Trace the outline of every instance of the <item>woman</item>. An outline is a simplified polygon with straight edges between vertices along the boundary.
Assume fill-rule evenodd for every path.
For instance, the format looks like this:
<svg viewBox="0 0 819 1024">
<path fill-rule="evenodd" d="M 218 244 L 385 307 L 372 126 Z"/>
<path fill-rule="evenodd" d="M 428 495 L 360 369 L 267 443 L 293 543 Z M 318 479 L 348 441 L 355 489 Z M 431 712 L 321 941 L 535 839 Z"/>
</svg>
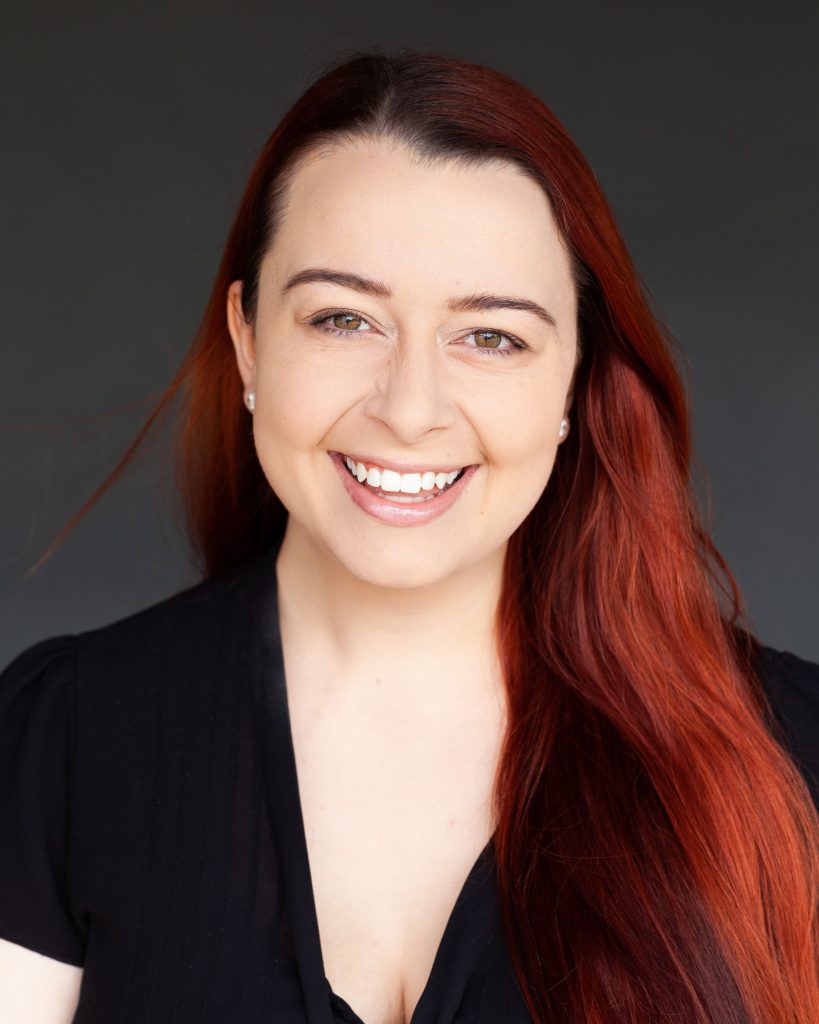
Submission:
<svg viewBox="0 0 819 1024">
<path fill-rule="evenodd" d="M 22 652 L 2 674 L 2 839 L 0 922 L 3 1019 L 92 1022 L 132 1021 L 443 1022 L 791 1022 L 817 1020 L 817 815 L 809 787 L 819 748 L 819 666 L 762 646 L 740 627 L 737 587 L 696 516 L 689 492 L 689 434 L 682 384 L 593 173 L 551 112 L 524 87 L 489 68 L 439 55 L 367 52 L 335 65 L 302 96 L 264 145 L 242 200 L 198 335 L 177 376 L 106 487 L 158 416 L 181 391 L 180 478 L 203 582 L 137 614 L 80 635 L 51 637 Z"/>
</svg>

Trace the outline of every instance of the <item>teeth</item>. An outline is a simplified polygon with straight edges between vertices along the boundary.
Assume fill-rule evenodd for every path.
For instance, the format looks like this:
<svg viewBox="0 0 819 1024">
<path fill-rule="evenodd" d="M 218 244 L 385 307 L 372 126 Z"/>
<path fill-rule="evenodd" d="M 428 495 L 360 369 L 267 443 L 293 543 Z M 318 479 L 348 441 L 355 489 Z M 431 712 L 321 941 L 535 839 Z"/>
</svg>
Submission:
<svg viewBox="0 0 819 1024">
<path fill-rule="evenodd" d="M 421 503 L 432 500 L 434 499 L 435 495 L 429 495 L 425 497 L 412 496 L 400 494 L 379 492 L 381 496 L 388 499 L 389 501 L 403 503 Z"/>
<path fill-rule="evenodd" d="M 363 463 L 355 461 L 348 456 L 343 456 L 346 467 L 359 482 L 392 495 L 417 495 L 422 491 L 432 491 L 437 488 L 439 492 L 454 482 L 461 474 L 461 469 L 448 473 L 428 471 L 423 473 L 413 473 L 401 474 L 395 471 L 374 466 L 368 469 Z M 413 500 L 396 498 L 395 500 Z"/>
<path fill-rule="evenodd" d="M 408 494 L 418 494 L 421 489 L 421 474 L 415 473 L 413 474 L 406 474 L 401 476 L 401 483 L 400 492 Z"/>
<path fill-rule="evenodd" d="M 380 483 L 381 489 L 387 492 L 397 492 L 401 491 L 402 475 L 394 471 L 385 469 L 380 473 Z M 368 474 L 368 482 L 372 482 L 370 480 Z M 374 472 L 370 469 L 370 473 Z"/>
</svg>

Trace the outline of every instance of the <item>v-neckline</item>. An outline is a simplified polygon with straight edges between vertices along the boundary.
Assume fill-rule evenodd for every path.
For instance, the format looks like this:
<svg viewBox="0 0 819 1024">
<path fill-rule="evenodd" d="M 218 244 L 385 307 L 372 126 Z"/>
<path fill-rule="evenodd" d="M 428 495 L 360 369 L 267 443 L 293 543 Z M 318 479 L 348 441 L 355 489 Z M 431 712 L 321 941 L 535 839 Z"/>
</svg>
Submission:
<svg viewBox="0 0 819 1024">
<path fill-rule="evenodd" d="M 351 1024 L 366 1024 L 342 996 L 334 991 L 325 973 L 303 818 L 285 676 L 279 620 L 276 570 L 277 549 L 268 550 L 251 565 L 248 574 L 250 607 L 243 611 L 252 630 L 248 646 L 252 688 L 259 712 L 256 719 L 260 766 L 279 859 L 308 1024 L 334 1024 L 333 1003 Z M 493 834 L 480 853 L 465 878 L 442 933 L 425 985 L 408 1024 L 426 1024 L 454 1018 L 472 968 L 490 942 L 497 917 Z"/>
</svg>

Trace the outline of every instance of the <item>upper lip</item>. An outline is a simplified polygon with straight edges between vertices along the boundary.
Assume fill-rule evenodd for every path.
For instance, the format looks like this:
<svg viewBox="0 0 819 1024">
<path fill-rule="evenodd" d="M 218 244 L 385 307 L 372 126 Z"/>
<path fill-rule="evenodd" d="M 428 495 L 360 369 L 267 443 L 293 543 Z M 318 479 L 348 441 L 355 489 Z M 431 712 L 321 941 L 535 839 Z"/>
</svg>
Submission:
<svg viewBox="0 0 819 1024">
<path fill-rule="evenodd" d="M 395 471 L 400 474 L 435 472 L 450 473 L 466 468 L 470 464 L 448 464 L 443 463 L 411 464 L 398 462 L 378 457 L 371 457 L 351 452 L 339 452 L 334 452 L 342 457 L 348 457 L 356 463 L 362 463 L 367 467 L 374 466 Z"/>
</svg>

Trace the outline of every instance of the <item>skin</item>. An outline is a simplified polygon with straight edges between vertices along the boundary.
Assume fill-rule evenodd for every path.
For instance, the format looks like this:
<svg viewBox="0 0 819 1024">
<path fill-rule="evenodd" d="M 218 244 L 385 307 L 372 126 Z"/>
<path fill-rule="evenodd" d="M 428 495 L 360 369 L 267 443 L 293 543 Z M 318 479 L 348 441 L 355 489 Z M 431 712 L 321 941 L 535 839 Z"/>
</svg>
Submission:
<svg viewBox="0 0 819 1024">
<path fill-rule="evenodd" d="M 317 662 L 323 658 L 351 680 L 371 680 L 373 664 L 390 665 L 395 690 L 442 699 L 440 679 L 463 679 L 465 666 L 484 665 L 491 654 L 485 636 L 499 593 L 503 557 L 509 536 L 529 513 L 548 481 L 558 449 L 560 420 L 569 414 L 577 352 L 577 307 L 569 260 L 544 192 L 509 161 L 477 166 L 421 166 L 406 147 L 393 141 L 361 141 L 304 158 L 292 181 L 287 214 L 261 266 L 256 322 L 246 323 L 240 310 L 241 281 L 228 289 L 227 318 L 243 385 L 255 392 L 254 439 L 263 472 L 290 513 L 277 573 L 288 581 L 282 609 L 309 624 Z M 420 527 L 399 528 L 374 521 L 350 501 L 327 454 L 332 449 L 400 462 L 480 466 L 461 498 L 443 516 Z M 445 308 L 448 297 L 484 292 L 528 298 L 542 305 L 556 320 L 553 328 L 530 313 L 507 309 L 452 313 Z M 393 298 L 374 297 L 333 283 L 305 283 L 281 294 L 287 277 L 309 266 L 354 272 L 389 285 Z M 475 331 L 508 332 L 529 348 L 503 355 L 480 352 Z M 307 321 L 334 308 L 349 310 L 364 320 L 328 320 L 324 326 L 349 327 L 356 335 L 338 338 Z M 413 651 L 411 672 L 396 664 L 396 645 Z"/>
<path fill-rule="evenodd" d="M 277 571 L 288 694 L 325 967 L 329 978 L 364 1020 L 383 1023 L 408 1020 L 425 985 L 454 897 L 493 828 L 487 801 L 504 722 L 502 679 L 490 631 L 508 538 L 529 512 L 548 481 L 558 449 L 560 420 L 570 412 L 576 355 L 576 298 L 568 259 L 544 193 L 512 164 L 421 166 L 401 144 L 367 141 L 306 157 L 294 176 L 286 219 L 261 267 L 258 318 L 250 324 L 241 316 L 239 280 L 228 289 L 227 318 L 242 382 L 257 395 L 252 429 L 265 476 L 290 513 Z M 376 522 L 351 503 L 327 454 L 328 450 L 351 451 L 398 462 L 480 466 L 461 497 L 443 516 L 420 527 L 398 528 Z M 33 1023 L 70 1021 L 77 1003 L 82 970 L 0 939 L 0 1017 Z M 286 278 L 307 266 L 350 271 L 388 284 L 392 298 L 368 296 L 335 284 L 306 284 L 281 295 Z M 529 298 L 554 315 L 554 328 L 521 311 L 449 312 L 447 298 L 483 292 Z M 477 331 L 506 332 L 528 344 L 526 351 L 494 356 L 479 352 Z M 353 338 L 334 337 L 307 320 L 336 307 L 350 310 L 365 320 L 334 323 L 359 331 Z"/>
<path fill-rule="evenodd" d="M 68 1024 L 73 1018 L 78 1004 L 83 968 L 64 963 L 0 938 L 0 1020 L 28 1024 Z"/>
<path fill-rule="evenodd" d="M 463 880 L 494 829 L 489 798 L 505 723 L 505 689 L 491 628 L 508 540 L 547 485 L 561 441 L 560 420 L 569 416 L 577 357 L 577 302 L 569 261 L 544 192 L 512 164 L 499 161 L 477 167 L 421 165 L 404 145 L 385 141 L 349 143 L 303 159 L 292 182 L 285 219 L 261 265 L 257 317 L 250 323 L 241 314 L 241 281 L 232 282 L 227 299 L 228 324 L 244 389 L 255 391 L 254 440 L 264 474 L 290 514 L 276 569 L 289 710 L 324 965 L 331 984 L 364 1020 L 385 1024 L 408 1021 L 424 989 L 445 925 Z M 334 450 L 405 464 L 480 467 L 454 505 L 430 523 L 406 528 L 374 521 L 351 500 L 329 456 Z M 336 283 L 309 283 L 282 291 L 291 274 L 315 266 L 354 273 L 386 284 L 392 296 L 373 296 Z M 478 293 L 513 296 L 537 302 L 553 316 L 554 326 L 521 310 L 450 311 L 448 299 Z M 309 322 L 337 310 L 354 315 L 324 322 L 355 332 L 340 338 Z M 511 336 L 528 347 L 505 355 L 480 351 L 481 342 L 508 350 Z"/>
</svg>

